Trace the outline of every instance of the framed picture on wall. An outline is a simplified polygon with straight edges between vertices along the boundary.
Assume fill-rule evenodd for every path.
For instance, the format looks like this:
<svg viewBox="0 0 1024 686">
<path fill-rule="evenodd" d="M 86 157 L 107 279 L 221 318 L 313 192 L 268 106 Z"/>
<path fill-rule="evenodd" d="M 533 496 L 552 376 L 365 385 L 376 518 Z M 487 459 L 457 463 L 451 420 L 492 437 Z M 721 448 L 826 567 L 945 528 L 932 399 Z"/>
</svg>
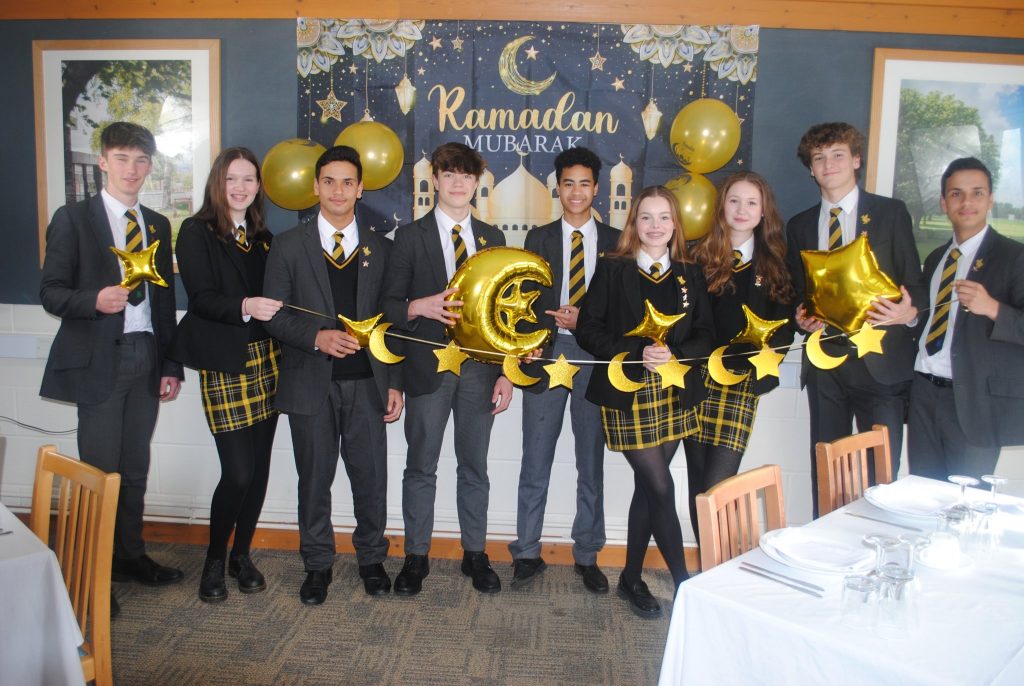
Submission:
<svg viewBox="0 0 1024 686">
<path fill-rule="evenodd" d="M 220 146 L 220 74 L 219 39 L 185 40 L 123 40 L 33 41 L 33 51 L 40 262 L 45 252 L 45 230 L 52 215 L 60 206 L 92 196 L 103 187 L 102 174 L 98 165 L 100 132 L 110 121 L 126 120 L 144 125 L 154 133 L 158 149 L 151 172 L 140 194 L 140 203 L 169 217 L 175 238 L 182 220 L 198 210 L 211 163 Z"/>
<path fill-rule="evenodd" d="M 870 136 L 866 178 L 867 190 L 904 200 L 912 216 L 919 250 L 922 257 L 949 238 L 951 226 L 939 206 L 941 174 L 952 159 L 969 156 L 980 158 L 993 173 L 994 210 L 991 221 L 1001 232 L 1024 242 L 1024 55 L 888 49 L 875 49 Z"/>
</svg>

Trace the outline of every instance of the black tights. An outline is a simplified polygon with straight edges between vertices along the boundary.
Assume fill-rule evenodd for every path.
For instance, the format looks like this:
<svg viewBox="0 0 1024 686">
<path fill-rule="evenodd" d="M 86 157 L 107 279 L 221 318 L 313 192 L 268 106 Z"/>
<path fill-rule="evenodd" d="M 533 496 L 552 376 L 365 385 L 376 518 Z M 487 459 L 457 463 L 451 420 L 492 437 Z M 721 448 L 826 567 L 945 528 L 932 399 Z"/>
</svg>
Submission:
<svg viewBox="0 0 1024 686">
<path fill-rule="evenodd" d="M 679 441 L 675 440 L 650 448 L 623 451 L 634 472 L 635 487 L 628 518 L 626 562 L 622 575 L 628 584 L 640 580 L 644 560 L 652 534 L 677 586 L 688 578 L 684 559 L 681 528 L 675 505 L 675 488 L 669 465 L 676 451 Z"/>
<path fill-rule="evenodd" d="M 222 472 L 221 478 L 213 494 L 210 517 L 210 540 L 207 556 L 216 559 L 225 559 L 227 544 L 233 529 L 235 533 L 232 554 L 248 554 L 266 493 L 269 476 L 271 452 L 278 418 L 277 414 L 250 427 L 214 434 Z"/>
<path fill-rule="evenodd" d="M 696 496 L 704 492 L 725 479 L 737 474 L 743 454 L 729 448 L 702 443 L 691 439 L 682 439 L 686 456 L 688 479 L 688 501 L 692 526 L 699 546 L 699 528 L 697 523 Z"/>
</svg>

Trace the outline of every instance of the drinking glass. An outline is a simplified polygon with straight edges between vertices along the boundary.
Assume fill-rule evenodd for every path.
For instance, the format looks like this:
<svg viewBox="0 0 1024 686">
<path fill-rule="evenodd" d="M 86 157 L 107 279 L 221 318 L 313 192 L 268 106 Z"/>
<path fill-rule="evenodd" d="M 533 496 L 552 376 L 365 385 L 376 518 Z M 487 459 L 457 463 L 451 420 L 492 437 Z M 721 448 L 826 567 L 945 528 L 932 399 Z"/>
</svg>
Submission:
<svg viewBox="0 0 1024 686">
<path fill-rule="evenodd" d="M 1008 481 L 1008 478 L 992 474 L 981 476 L 981 480 L 989 484 L 990 486 L 990 500 L 994 503 L 996 500 L 997 492 L 1000 487 L 1005 485 Z"/>
<path fill-rule="evenodd" d="M 916 572 L 916 567 L 917 557 L 920 551 L 924 549 L 929 544 L 931 539 L 928 535 L 918 534 L 900 534 L 898 539 L 906 550 L 906 567 L 912 572 Z"/>
<path fill-rule="evenodd" d="M 873 629 L 877 619 L 879 582 L 878 578 L 870 575 L 851 575 L 845 577 L 843 587 L 841 602 L 841 615 L 843 623 L 853 628 L 864 629 Z"/>
<path fill-rule="evenodd" d="M 997 504 L 991 500 L 972 504 L 972 525 L 968 545 L 975 554 L 986 554 L 998 548 L 1000 536 L 996 514 L 998 510 Z"/>
<path fill-rule="evenodd" d="M 863 539 L 863 543 L 874 548 L 875 552 L 875 563 L 874 570 L 869 574 L 880 577 L 882 568 L 886 561 L 886 555 L 891 553 L 896 550 L 900 544 L 899 539 L 883 534 L 876 534 L 865 535 Z"/>
<path fill-rule="evenodd" d="M 917 582 L 913 571 L 894 563 L 886 563 L 882 568 L 880 581 L 878 621 L 880 635 L 905 638 L 917 621 Z"/>
</svg>

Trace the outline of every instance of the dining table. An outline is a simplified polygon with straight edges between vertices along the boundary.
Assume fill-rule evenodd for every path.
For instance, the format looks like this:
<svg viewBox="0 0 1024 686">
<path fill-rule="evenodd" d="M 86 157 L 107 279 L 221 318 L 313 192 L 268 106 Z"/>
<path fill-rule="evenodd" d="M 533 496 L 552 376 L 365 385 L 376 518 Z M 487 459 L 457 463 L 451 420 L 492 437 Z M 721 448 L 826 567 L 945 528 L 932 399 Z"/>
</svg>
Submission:
<svg viewBox="0 0 1024 686">
<path fill-rule="evenodd" d="M 85 683 L 79 653 L 83 638 L 55 554 L 4 505 L 0 502 L 0 683 L 12 686 L 42 686 L 81 685 Z"/>
<path fill-rule="evenodd" d="M 958 486 L 909 475 L 875 493 L 895 494 L 910 504 L 918 496 L 930 505 L 919 510 L 887 507 L 892 501 L 880 497 L 859 499 L 801 527 L 771 532 L 815 542 L 858 556 L 857 545 L 868 551 L 867 569 L 826 568 L 800 563 L 806 560 L 782 555 L 762 537 L 760 546 L 681 583 L 675 598 L 660 675 L 660 686 L 719 684 L 827 684 L 831 686 L 875 684 L 971 686 L 975 684 L 1024 685 L 1024 500 L 999 493 L 991 522 L 1002 534 L 994 544 L 966 547 L 954 564 L 915 564 L 912 601 L 886 605 L 887 614 L 875 613 L 870 621 L 851 622 L 842 612 L 844 579 L 853 572 L 870 574 L 875 565 L 874 552 L 864 541 L 866 536 L 930 535 L 940 527 L 941 517 L 924 510 L 962 502 Z M 988 491 L 967 488 L 968 503 L 991 498 Z"/>
</svg>

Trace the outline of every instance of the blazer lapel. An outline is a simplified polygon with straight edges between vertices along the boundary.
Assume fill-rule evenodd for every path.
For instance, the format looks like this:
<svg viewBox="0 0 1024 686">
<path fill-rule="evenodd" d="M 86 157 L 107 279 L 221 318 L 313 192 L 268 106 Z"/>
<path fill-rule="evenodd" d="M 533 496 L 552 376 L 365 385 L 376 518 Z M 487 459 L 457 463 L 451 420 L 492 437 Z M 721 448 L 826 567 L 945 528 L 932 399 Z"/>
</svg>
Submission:
<svg viewBox="0 0 1024 686">
<path fill-rule="evenodd" d="M 420 220 L 419 225 L 422 232 L 421 237 L 427 262 L 430 266 L 435 282 L 435 293 L 447 289 L 448 281 L 443 250 L 440 241 L 437 223 L 432 211 Z"/>
<path fill-rule="evenodd" d="M 317 226 L 316 219 L 311 219 L 306 225 L 303 246 L 310 264 L 310 269 L 320 293 L 324 303 L 331 309 L 331 315 L 335 314 L 333 300 L 323 251 Z"/>
<path fill-rule="evenodd" d="M 645 307 L 642 300 L 639 296 L 640 290 L 640 281 L 639 268 L 635 261 L 624 264 L 622 277 L 623 293 L 627 294 L 626 300 L 634 320 L 638 323 L 642 321 L 645 311 Z M 631 297 L 633 293 L 637 296 Z"/>
<path fill-rule="evenodd" d="M 858 215 L 853 218 L 856 225 L 855 236 L 859 236 L 866 231 L 870 234 L 872 213 L 875 207 L 875 203 L 873 195 L 861 190 L 859 196 L 857 210 Z"/>
<path fill-rule="evenodd" d="M 250 285 L 248 281 L 248 274 L 243 261 L 242 253 L 234 244 L 234 238 L 224 241 L 217 239 L 215 234 L 211 232 L 214 242 L 218 244 L 222 250 L 226 253 L 228 261 L 232 264 L 237 271 L 242 282 L 246 287 L 247 292 Z M 262 245 L 250 242 L 249 250 L 258 250 L 262 251 Z"/>
<path fill-rule="evenodd" d="M 983 283 L 989 262 L 992 258 L 991 252 L 997 235 L 990 225 L 985 236 L 975 255 L 973 264 L 968 267 L 965 279 Z"/>
<path fill-rule="evenodd" d="M 555 294 L 554 300 L 556 308 L 560 304 L 561 292 L 563 280 L 563 267 L 564 263 L 561 227 L 559 226 L 556 232 L 552 232 L 546 237 L 544 248 L 545 253 L 548 257 L 553 277 L 552 288 Z"/>
</svg>

